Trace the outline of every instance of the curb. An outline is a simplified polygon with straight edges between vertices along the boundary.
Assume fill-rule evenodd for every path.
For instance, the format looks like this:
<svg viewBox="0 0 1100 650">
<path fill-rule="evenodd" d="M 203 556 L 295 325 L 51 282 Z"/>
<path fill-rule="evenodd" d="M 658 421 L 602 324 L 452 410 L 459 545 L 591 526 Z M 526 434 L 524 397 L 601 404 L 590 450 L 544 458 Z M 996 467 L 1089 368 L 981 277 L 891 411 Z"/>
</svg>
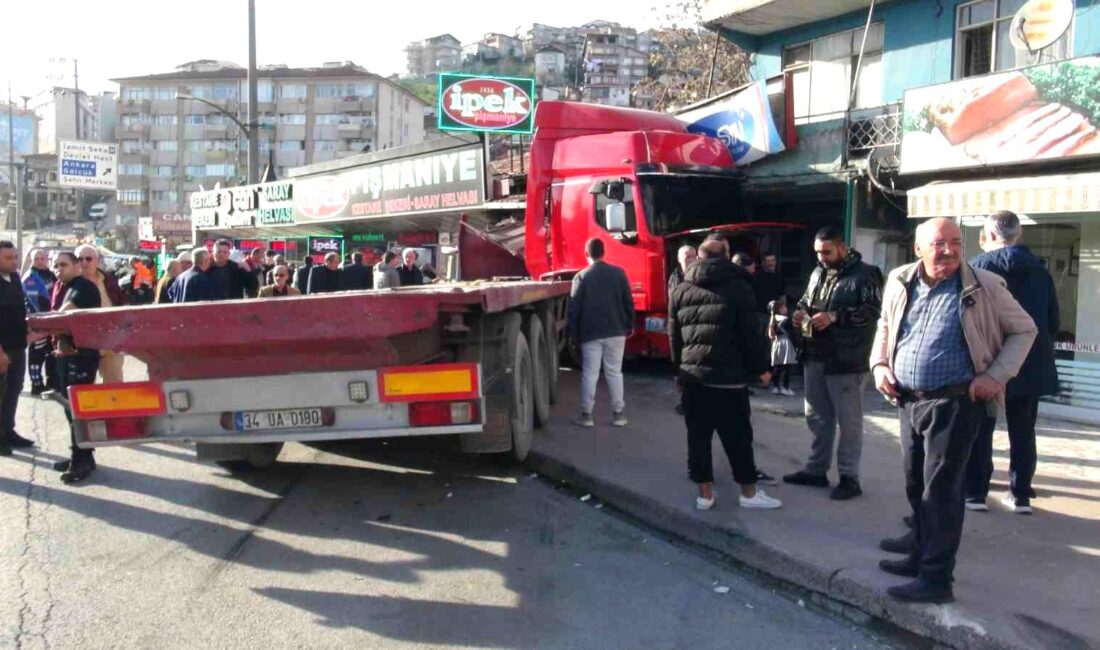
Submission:
<svg viewBox="0 0 1100 650">
<path fill-rule="evenodd" d="M 959 617 L 947 606 L 913 606 L 898 602 L 878 591 L 842 575 L 842 571 L 832 571 L 789 555 L 753 537 L 742 529 L 714 524 L 593 475 L 533 449 L 525 462 L 531 469 L 554 480 L 565 482 L 588 492 L 630 516 L 674 538 L 719 554 L 753 571 L 797 589 L 809 592 L 810 600 L 830 612 L 864 625 L 877 623 L 928 639 L 938 644 L 962 650 L 1024 650 L 1022 646 L 991 636 L 984 630 L 958 623 Z"/>
</svg>

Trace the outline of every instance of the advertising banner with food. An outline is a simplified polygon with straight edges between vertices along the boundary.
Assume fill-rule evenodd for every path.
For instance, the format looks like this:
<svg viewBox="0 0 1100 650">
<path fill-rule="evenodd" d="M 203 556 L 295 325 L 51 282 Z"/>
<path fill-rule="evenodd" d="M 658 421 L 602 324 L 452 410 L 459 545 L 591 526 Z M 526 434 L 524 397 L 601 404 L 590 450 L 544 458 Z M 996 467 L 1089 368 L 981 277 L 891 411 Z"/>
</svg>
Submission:
<svg viewBox="0 0 1100 650">
<path fill-rule="evenodd" d="M 901 169 L 902 174 L 1022 163 L 1100 154 L 1100 93 L 1100 57 L 1092 56 L 910 90 L 905 92 Z"/>
</svg>

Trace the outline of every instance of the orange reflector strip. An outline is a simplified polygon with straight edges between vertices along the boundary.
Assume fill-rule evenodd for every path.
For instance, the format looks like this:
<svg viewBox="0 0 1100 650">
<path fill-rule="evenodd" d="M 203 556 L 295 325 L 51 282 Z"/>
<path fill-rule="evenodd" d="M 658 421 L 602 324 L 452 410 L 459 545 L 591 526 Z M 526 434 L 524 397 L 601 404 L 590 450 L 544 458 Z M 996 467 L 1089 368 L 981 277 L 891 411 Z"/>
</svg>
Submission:
<svg viewBox="0 0 1100 650">
<path fill-rule="evenodd" d="M 379 370 L 379 399 L 384 402 L 398 402 L 467 399 L 479 397 L 478 371 L 477 363 L 457 363 L 383 368 Z"/>
<path fill-rule="evenodd" d="M 77 385 L 69 387 L 69 396 L 74 416 L 81 419 L 128 417 L 136 417 L 162 414 L 166 411 L 162 387 L 158 384 L 147 382 L 142 383 L 129 383 Z"/>
</svg>

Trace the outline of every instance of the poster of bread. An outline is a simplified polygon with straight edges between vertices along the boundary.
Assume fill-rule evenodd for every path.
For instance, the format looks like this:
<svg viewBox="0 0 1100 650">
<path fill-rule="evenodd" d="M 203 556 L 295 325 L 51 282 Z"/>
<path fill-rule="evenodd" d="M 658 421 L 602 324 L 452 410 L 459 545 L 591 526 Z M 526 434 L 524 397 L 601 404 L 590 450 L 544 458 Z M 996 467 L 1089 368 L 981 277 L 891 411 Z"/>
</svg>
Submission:
<svg viewBox="0 0 1100 650">
<path fill-rule="evenodd" d="M 901 162 L 901 173 L 917 173 L 941 170 L 1002 165 L 1100 154 L 1100 56 L 1075 59 L 905 91 Z"/>
</svg>

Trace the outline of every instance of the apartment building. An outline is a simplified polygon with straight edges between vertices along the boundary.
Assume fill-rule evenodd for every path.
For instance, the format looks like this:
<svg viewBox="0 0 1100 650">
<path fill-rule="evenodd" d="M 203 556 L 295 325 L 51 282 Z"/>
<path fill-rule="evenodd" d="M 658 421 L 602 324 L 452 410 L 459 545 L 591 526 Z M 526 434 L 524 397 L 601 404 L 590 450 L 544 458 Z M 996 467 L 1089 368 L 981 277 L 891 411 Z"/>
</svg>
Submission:
<svg viewBox="0 0 1100 650">
<path fill-rule="evenodd" d="M 631 87 L 648 78 L 648 55 L 652 40 L 631 30 L 619 30 L 589 33 L 586 38 L 582 55 L 584 73 L 582 94 L 583 100 L 587 102 L 617 106 L 631 106 Z M 638 49 L 639 45 L 645 50 Z"/>
<path fill-rule="evenodd" d="M 430 74 L 456 70 L 461 66 L 463 54 L 461 42 L 451 34 L 442 34 L 426 39 L 410 43 L 405 49 L 407 57 L 407 69 L 409 76 L 424 76 Z"/>
<path fill-rule="evenodd" d="M 56 153 L 59 148 L 58 141 L 63 140 L 101 140 L 100 108 L 101 97 L 67 87 L 53 87 L 28 100 L 27 105 L 38 118 L 38 153 Z"/>
<path fill-rule="evenodd" d="M 180 66 L 173 72 L 113 80 L 119 84 L 117 137 L 120 144 L 118 201 L 123 215 L 186 214 L 188 195 L 202 187 L 237 185 L 247 177 L 247 135 L 235 122 L 246 123 L 248 110 L 247 70 L 229 62 L 202 60 Z M 350 62 L 337 62 L 311 68 L 291 68 L 279 65 L 263 66 L 259 71 L 257 108 L 261 165 L 273 164 L 276 177 L 285 177 L 290 168 L 423 141 L 425 103 L 395 83 Z"/>
</svg>

